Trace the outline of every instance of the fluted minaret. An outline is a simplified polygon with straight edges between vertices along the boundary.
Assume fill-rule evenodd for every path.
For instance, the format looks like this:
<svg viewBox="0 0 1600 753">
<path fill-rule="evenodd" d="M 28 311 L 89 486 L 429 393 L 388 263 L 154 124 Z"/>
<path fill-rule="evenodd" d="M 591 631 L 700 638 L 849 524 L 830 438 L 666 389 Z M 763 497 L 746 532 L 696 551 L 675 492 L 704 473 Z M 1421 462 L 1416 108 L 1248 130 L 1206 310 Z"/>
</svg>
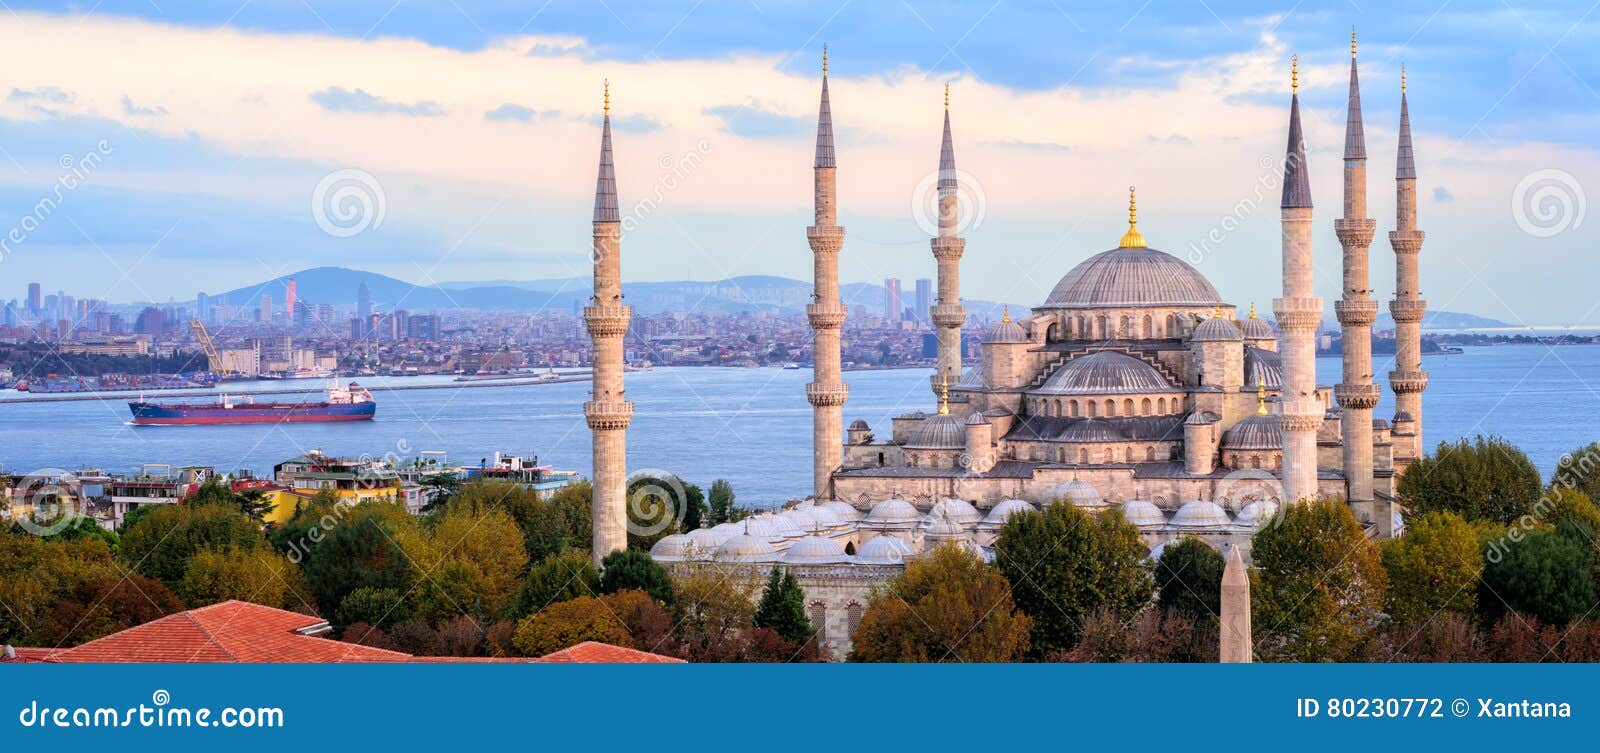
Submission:
<svg viewBox="0 0 1600 753">
<path fill-rule="evenodd" d="M 1342 410 L 1342 464 L 1346 482 L 1346 497 L 1358 515 L 1373 520 L 1373 443 L 1372 412 L 1381 394 L 1373 379 L 1371 348 L 1371 329 L 1377 315 L 1377 302 L 1370 296 L 1369 247 L 1375 233 L 1375 221 L 1367 216 L 1367 187 L 1366 158 L 1356 58 L 1356 37 L 1352 30 L 1350 79 L 1344 159 L 1343 217 L 1335 221 L 1335 229 L 1343 250 L 1343 298 L 1335 304 L 1335 311 L 1342 328 L 1342 381 L 1336 388 L 1336 399 Z"/>
<path fill-rule="evenodd" d="M 626 475 L 626 430 L 630 423 L 634 405 L 625 399 L 623 369 L 623 341 L 631 316 L 631 307 L 623 304 L 620 283 L 620 221 L 614 171 L 609 114 L 609 87 L 607 82 L 601 147 L 593 219 L 593 295 L 591 305 L 585 307 L 584 318 L 593 343 L 592 399 L 584 404 L 584 412 L 592 434 L 593 472 L 592 523 L 593 533 L 592 554 L 597 568 L 606 554 L 627 548 Z"/>
<path fill-rule="evenodd" d="M 965 248 L 965 240 L 958 236 L 958 186 L 949 113 L 949 88 L 945 87 L 945 108 L 937 187 L 938 209 L 938 234 L 931 242 L 932 253 L 937 263 L 938 299 L 930 309 L 930 318 L 937 328 L 937 347 L 936 370 L 930 381 L 934 392 L 940 395 L 942 382 L 958 383 L 962 375 L 962 356 L 961 329 L 965 321 L 965 310 L 960 301 L 959 288 L 959 262 Z"/>
<path fill-rule="evenodd" d="M 1407 460 L 1419 457 L 1422 447 L 1423 425 L 1422 394 L 1428 383 L 1428 375 L 1421 368 L 1420 326 L 1426 310 L 1426 302 L 1419 296 L 1418 257 L 1426 234 L 1417 229 L 1416 202 L 1416 177 L 1404 71 L 1402 67 L 1401 87 L 1402 91 L 1396 177 L 1397 207 L 1396 229 L 1388 235 L 1396 257 L 1396 291 L 1389 308 L 1395 323 L 1396 348 L 1395 369 L 1389 373 L 1389 384 L 1395 395 L 1396 408 L 1395 427 L 1397 435 L 1403 429 L 1408 416 L 1413 434 L 1409 447 L 1395 446 L 1396 454 Z"/>
<path fill-rule="evenodd" d="M 1325 412 L 1315 394 L 1315 335 L 1324 306 L 1321 299 L 1313 295 L 1312 204 L 1298 100 L 1297 58 L 1291 80 L 1293 89 L 1281 204 L 1283 296 L 1273 303 L 1282 338 L 1281 356 L 1284 378 L 1280 418 L 1284 436 L 1283 463 L 1284 500 L 1290 503 L 1317 498 L 1316 433 Z"/>
<path fill-rule="evenodd" d="M 841 377 L 841 328 L 847 311 L 839 296 L 838 259 L 845 231 L 836 224 L 836 166 L 827 79 L 827 55 L 824 47 L 822 85 L 814 166 L 814 225 L 807 228 L 807 239 L 814 256 L 814 300 L 806 309 L 814 335 L 814 379 L 806 388 L 808 400 L 814 409 L 814 494 L 817 499 L 832 498 L 831 475 L 842 463 L 842 407 L 849 392 Z"/>
</svg>

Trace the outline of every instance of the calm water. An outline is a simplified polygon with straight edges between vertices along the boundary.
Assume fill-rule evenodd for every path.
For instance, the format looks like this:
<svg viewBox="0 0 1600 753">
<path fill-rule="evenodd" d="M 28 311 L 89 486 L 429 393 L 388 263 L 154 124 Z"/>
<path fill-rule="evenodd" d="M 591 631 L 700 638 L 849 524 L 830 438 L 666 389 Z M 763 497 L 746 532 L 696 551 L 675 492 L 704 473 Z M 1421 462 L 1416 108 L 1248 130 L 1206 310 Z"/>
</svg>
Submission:
<svg viewBox="0 0 1600 753">
<path fill-rule="evenodd" d="M 316 447 L 337 455 L 413 455 L 422 450 L 445 450 L 456 461 L 473 462 L 496 451 L 537 453 L 544 462 L 589 473 L 589 437 L 581 413 L 587 382 L 509 387 L 379 392 L 379 412 L 373 422 L 257 426 L 132 427 L 124 400 L 0 405 L 0 463 L 10 472 L 88 467 L 127 472 L 142 463 L 196 464 L 269 473 L 274 463 Z M 769 504 L 809 492 L 811 412 L 802 391 L 810 370 L 660 368 L 626 376 L 636 412 L 629 438 L 629 467 L 664 469 L 706 486 L 717 477 L 730 479 L 742 504 Z M 1520 445 L 1547 474 L 1562 453 L 1600 436 L 1600 346 L 1469 348 L 1466 354 L 1425 358 L 1433 379 L 1425 401 L 1427 443 L 1477 433 L 1497 433 Z M 851 392 L 844 419 L 865 418 L 881 436 L 888 433 L 890 416 L 907 411 L 934 407 L 925 369 L 846 373 Z M 1338 381 L 1338 358 L 1318 359 L 1319 383 Z M 1377 415 L 1393 415 L 1388 391 Z M 310 391 L 323 388 L 321 380 L 304 382 Z M 1385 374 L 1391 365 L 1379 360 L 1376 371 Z M 260 385 L 283 388 L 284 381 Z"/>
</svg>

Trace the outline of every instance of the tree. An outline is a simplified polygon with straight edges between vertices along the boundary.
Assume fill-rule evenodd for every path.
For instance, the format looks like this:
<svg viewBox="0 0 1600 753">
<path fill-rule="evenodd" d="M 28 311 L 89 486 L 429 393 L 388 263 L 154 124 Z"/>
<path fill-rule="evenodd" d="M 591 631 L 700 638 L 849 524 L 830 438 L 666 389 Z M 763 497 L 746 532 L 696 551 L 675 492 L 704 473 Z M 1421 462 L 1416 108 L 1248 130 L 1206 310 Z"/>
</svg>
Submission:
<svg viewBox="0 0 1600 753">
<path fill-rule="evenodd" d="M 601 601 L 612 610 L 622 622 L 627 631 L 633 646 L 643 650 L 658 653 L 674 651 L 672 618 L 666 610 L 645 591 L 631 589 L 620 591 L 600 597 Z"/>
<path fill-rule="evenodd" d="M 672 579 L 665 569 L 644 552 L 629 549 L 613 552 L 602 559 L 602 571 L 600 579 L 600 593 L 611 593 L 628 589 L 636 589 L 645 591 L 662 604 L 671 605 L 674 599 Z"/>
<path fill-rule="evenodd" d="M 1600 442 L 1593 442 L 1562 456 L 1550 480 L 1550 485 L 1575 489 L 1582 492 L 1591 500 L 1600 499 Z"/>
<path fill-rule="evenodd" d="M 598 595 L 600 587 L 599 576 L 586 552 L 574 549 L 549 556 L 530 568 L 506 616 L 515 619 L 535 613 L 550 604 L 582 596 Z"/>
<path fill-rule="evenodd" d="M 111 553 L 116 553 L 120 546 L 120 536 L 115 532 L 102 527 L 94 518 L 82 516 L 77 518 L 65 528 L 55 535 L 54 540 L 59 541 L 76 541 L 86 539 L 94 539 L 104 542 Z"/>
<path fill-rule="evenodd" d="M 276 506 L 262 490 L 250 489 L 240 492 L 233 491 L 220 477 L 212 477 L 201 484 L 193 495 L 183 501 L 187 505 L 216 504 L 236 510 L 259 523 L 268 515 L 272 513 Z"/>
<path fill-rule="evenodd" d="M 870 603 L 858 627 L 849 659 L 862 662 L 1005 662 L 1019 659 L 1028 649 L 1031 619 L 1016 609 L 1007 580 L 965 550 L 948 543 L 907 564 L 906 570 Z"/>
<path fill-rule="evenodd" d="M 431 525 L 404 527 L 396 537 L 410 562 L 425 576 L 418 585 L 412 599 L 416 616 L 434 624 L 466 613 L 482 620 L 499 615 L 509 608 L 526 570 L 527 557 L 521 532 L 509 513 L 502 509 L 466 506 L 451 506 L 434 516 Z"/>
<path fill-rule="evenodd" d="M 175 587 L 183 577 L 190 560 L 202 549 L 217 551 L 249 550 L 266 543 L 259 523 L 231 505 L 215 504 L 174 504 L 157 506 L 123 531 L 119 555 L 137 572 Z"/>
<path fill-rule="evenodd" d="M 1360 661 L 1375 647 L 1376 631 L 1381 622 L 1386 580 L 1376 545 L 1368 539 L 1346 503 L 1338 500 L 1324 499 L 1290 505 L 1281 515 L 1278 523 L 1257 533 L 1251 549 L 1257 577 L 1252 585 L 1252 621 L 1259 655 L 1269 659 L 1287 661 Z"/>
<path fill-rule="evenodd" d="M 772 629 L 783 640 L 799 643 L 809 640 L 815 633 L 806 613 L 804 595 L 793 572 L 774 566 L 763 590 L 754 615 L 753 623 L 755 627 Z"/>
<path fill-rule="evenodd" d="M 405 509 L 388 502 L 373 501 L 327 508 L 317 504 L 307 505 L 285 529 L 300 529 L 302 516 L 313 521 L 300 556 L 300 564 L 308 587 L 323 613 L 334 614 L 347 595 L 363 587 L 394 589 L 401 593 L 409 593 L 417 572 L 396 538 L 396 532 L 415 524 Z"/>
<path fill-rule="evenodd" d="M 1381 546 L 1381 560 L 1389 582 L 1386 606 L 1392 620 L 1403 625 L 1418 625 L 1444 613 L 1471 615 L 1476 609 L 1477 583 L 1484 570 L 1484 560 L 1477 537 L 1471 526 L 1454 513 L 1432 512 L 1414 518 L 1407 527 L 1404 537 L 1387 540 Z"/>
<path fill-rule="evenodd" d="M 426 476 L 420 482 L 426 503 L 422 509 L 424 513 L 432 512 L 438 508 L 448 503 L 461 489 L 461 483 L 459 477 L 453 473 L 439 473 Z"/>
<path fill-rule="evenodd" d="M 613 610 L 598 598 L 586 596 L 550 605 L 536 614 L 519 621 L 511 645 L 523 656 L 539 657 L 587 641 L 596 641 L 631 648 L 632 643 L 625 625 Z"/>
<path fill-rule="evenodd" d="M 69 600 L 82 583 L 114 581 L 122 575 L 105 542 L 97 538 L 70 540 L 48 539 L 8 527 L 0 527 L 0 605 L 0 641 L 16 645 L 57 645 L 57 641 L 47 641 L 33 634 L 59 604 Z"/>
<path fill-rule="evenodd" d="M 1071 651 L 1053 653 L 1045 657 L 1047 661 L 1080 662 L 1212 663 L 1217 661 L 1219 646 L 1217 620 L 1213 617 L 1209 623 L 1174 609 L 1144 611 L 1130 624 L 1108 609 L 1100 608 L 1089 614 L 1085 622 L 1079 642 Z"/>
<path fill-rule="evenodd" d="M 1038 511 L 1025 511 L 1012 516 L 1002 528 L 995 546 L 995 567 L 1009 580 L 1017 605 L 1032 618 L 1032 646 L 1037 655 L 1072 648 L 1087 614 L 1103 606 L 1127 621 L 1149 604 L 1153 588 L 1146 548 L 1137 529 L 1116 512 L 1093 516 L 1071 504 L 1057 503 Z"/>
<path fill-rule="evenodd" d="M 700 489 L 669 474 L 658 476 L 636 476 L 630 479 L 627 491 L 626 513 L 628 517 L 627 536 L 629 549 L 647 552 L 663 537 L 690 528 L 687 524 L 691 517 L 697 523 L 704 515 L 705 504 L 703 494 Z"/>
<path fill-rule="evenodd" d="M 32 638 L 36 644 L 51 646 L 66 646 L 75 645 L 139 625 L 182 610 L 182 606 L 175 595 L 161 581 L 135 574 L 122 577 L 80 582 L 52 607 L 43 622 L 36 626 Z"/>
<path fill-rule="evenodd" d="M 537 492 L 504 482 L 476 482 L 462 485 L 458 493 L 442 507 L 448 509 L 462 508 L 475 509 L 481 508 L 500 509 L 508 513 L 522 532 L 524 549 L 530 561 L 537 561 L 569 549 L 588 550 L 592 536 L 590 509 L 592 488 L 588 481 L 580 481 L 556 490 L 548 500 L 540 499 Z"/>
<path fill-rule="evenodd" d="M 1489 555 L 1483 574 L 1479 602 L 1490 617 L 1499 617 L 1508 611 L 1526 613 L 1549 625 L 1563 626 L 1586 615 L 1596 602 L 1594 579 L 1595 549 L 1577 532 L 1566 526 L 1553 531 L 1533 531 L 1504 546 L 1499 556 Z"/>
<path fill-rule="evenodd" d="M 1197 538 L 1186 536 L 1177 541 L 1168 543 L 1154 569 L 1154 574 L 1159 603 L 1166 611 L 1174 611 L 1196 622 L 1214 625 L 1220 618 L 1220 597 L 1221 581 L 1225 563 L 1221 554 Z"/>
<path fill-rule="evenodd" d="M 1462 439 L 1455 443 L 1440 443 L 1433 454 L 1416 460 L 1401 478 L 1397 491 L 1398 498 L 1414 513 L 1437 511 L 1454 512 L 1466 520 L 1487 519 L 1509 523 L 1528 513 L 1539 496 L 1541 481 L 1538 471 L 1525 454 L 1504 439 L 1480 436 L 1472 440 Z"/>
<path fill-rule="evenodd" d="M 336 613 L 336 619 L 339 624 L 349 626 L 357 624 L 366 624 L 375 628 L 380 628 L 406 619 L 410 616 L 405 604 L 402 593 L 392 588 L 363 587 L 354 590 L 344 597 Z"/>
<path fill-rule="evenodd" d="M 735 495 L 730 483 L 724 479 L 717 479 L 712 484 L 709 495 L 709 513 L 707 523 L 712 526 L 727 522 L 734 522 L 734 503 Z"/>
<path fill-rule="evenodd" d="M 297 568 L 263 544 L 253 548 L 228 550 L 200 549 L 191 559 L 175 591 L 187 607 L 192 608 L 233 599 L 287 609 L 299 607 L 307 596 Z"/>
<path fill-rule="evenodd" d="M 673 608 L 678 649 L 673 654 L 694 662 L 728 662 L 741 661 L 746 657 L 754 613 L 754 597 L 760 581 L 735 575 L 729 576 L 704 570 L 695 570 L 678 575 L 674 580 L 675 603 Z"/>
</svg>

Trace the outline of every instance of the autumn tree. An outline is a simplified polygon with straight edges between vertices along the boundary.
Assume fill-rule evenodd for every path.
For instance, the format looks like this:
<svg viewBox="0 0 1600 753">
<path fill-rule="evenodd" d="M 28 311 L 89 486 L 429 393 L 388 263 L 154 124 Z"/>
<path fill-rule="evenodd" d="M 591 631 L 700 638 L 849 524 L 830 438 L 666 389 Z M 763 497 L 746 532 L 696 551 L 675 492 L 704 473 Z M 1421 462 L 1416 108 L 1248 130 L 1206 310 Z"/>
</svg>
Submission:
<svg viewBox="0 0 1600 753">
<path fill-rule="evenodd" d="M 1389 582 L 1386 605 L 1392 621 L 1404 625 L 1418 625 L 1444 613 L 1470 616 L 1475 612 L 1477 601 L 1477 585 L 1484 568 L 1484 561 L 1476 535 L 1471 526 L 1453 512 L 1431 512 L 1411 519 L 1402 537 L 1387 540 L 1381 544 L 1381 561 Z"/>
<path fill-rule="evenodd" d="M 870 603 L 856 631 L 849 660 L 865 662 L 1006 662 L 1018 659 L 1028 650 L 1031 619 L 1016 608 L 1008 581 L 971 554 L 951 543 L 908 563 L 904 572 L 890 582 L 884 592 Z"/>
<path fill-rule="evenodd" d="M 1560 458 L 1550 480 L 1550 486 L 1575 489 L 1582 492 L 1591 500 L 1600 499 L 1600 442 L 1593 442 L 1578 448 Z"/>
<path fill-rule="evenodd" d="M 348 626 L 362 623 L 375 628 L 382 628 L 411 617 L 402 592 L 392 588 L 378 588 L 369 586 L 356 589 L 347 594 L 341 602 L 336 613 L 337 624 Z"/>
<path fill-rule="evenodd" d="M 249 550 L 266 543 L 259 523 L 233 507 L 221 504 L 176 504 L 156 506 L 123 531 L 119 555 L 136 572 L 160 580 L 174 588 L 181 580 L 192 557 L 203 548 L 214 551 Z"/>
<path fill-rule="evenodd" d="M 134 574 L 121 577 L 82 581 L 65 593 L 50 609 L 43 620 L 35 626 L 31 639 L 37 644 L 49 646 L 71 646 L 133 627 L 182 610 L 182 605 L 174 594 L 160 581 L 140 575 Z"/>
<path fill-rule="evenodd" d="M 285 558 L 263 544 L 249 549 L 218 550 L 207 548 L 197 551 L 190 560 L 175 591 L 187 607 L 192 608 L 233 599 L 287 609 L 299 608 L 309 597 L 297 568 Z"/>
<path fill-rule="evenodd" d="M 1257 576 L 1252 586 L 1252 622 L 1259 654 L 1275 661 L 1360 661 L 1375 647 L 1376 631 L 1380 626 L 1387 581 L 1376 544 L 1369 540 L 1345 502 L 1323 499 L 1288 506 L 1281 514 L 1279 522 L 1258 532 L 1252 544 L 1252 557 Z"/>
<path fill-rule="evenodd" d="M 43 538 L 12 527 L 0 527 L 0 605 L 0 641 L 17 645 L 57 645 L 32 634 L 45 621 L 58 604 L 70 600 L 83 583 L 113 581 L 122 575 L 106 543 L 101 539 L 57 540 Z"/>
<path fill-rule="evenodd" d="M 1032 619 L 1032 647 L 1039 654 L 1068 649 L 1076 642 L 1086 614 L 1104 606 L 1123 619 L 1129 619 L 1149 604 L 1153 588 L 1146 548 L 1137 529 L 1116 511 L 1094 516 L 1070 504 L 1057 503 L 1038 511 L 1023 511 L 1012 516 L 1002 528 L 995 547 L 995 566 L 1010 583 L 1017 605 Z"/>
<path fill-rule="evenodd" d="M 674 579 L 675 602 L 673 612 L 678 650 L 673 653 L 688 660 L 698 662 L 726 662 L 741 661 L 746 657 L 754 615 L 755 594 L 761 583 L 750 578 L 695 569 L 680 575 Z"/>
<path fill-rule="evenodd" d="M 1453 512 L 1467 520 L 1486 519 L 1509 523 L 1528 513 L 1539 496 L 1541 484 L 1539 472 L 1525 454 L 1505 440 L 1498 437 L 1479 436 L 1472 440 L 1462 439 L 1453 444 L 1441 442 L 1433 454 L 1416 460 L 1401 478 L 1396 492 L 1399 498 L 1413 514 L 1437 511 Z"/>
<path fill-rule="evenodd" d="M 518 622 L 511 644 L 521 655 L 539 657 L 587 641 L 596 641 L 626 647 L 633 647 L 626 626 L 613 609 L 596 597 L 584 596 L 547 606 L 539 612 Z"/>
<path fill-rule="evenodd" d="M 465 614 L 481 620 L 499 615 L 509 608 L 526 570 L 527 557 L 522 534 L 511 515 L 506 510 L 483 506 L 451 505 L 433 517 L 428 525 L 402 528 L 397 538 L 408 560 L 424 575 L 411 597 L 413 614 L 433 624 Z"/>
</svg>

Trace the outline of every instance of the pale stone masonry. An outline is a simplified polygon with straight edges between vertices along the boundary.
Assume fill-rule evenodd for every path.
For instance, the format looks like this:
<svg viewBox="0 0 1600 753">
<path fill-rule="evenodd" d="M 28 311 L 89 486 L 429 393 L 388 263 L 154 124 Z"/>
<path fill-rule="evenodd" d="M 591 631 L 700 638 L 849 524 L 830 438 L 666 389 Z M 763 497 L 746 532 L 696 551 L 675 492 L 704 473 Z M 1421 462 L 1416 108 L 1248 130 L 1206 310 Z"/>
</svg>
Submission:
<svg viewBox="0 0 1600 753">
<path fill-rule="evenodd" d="M 814 166 L 814 224 L 807 229 L 807 239 L 814 256 L 814 301 L 807 306 L 807 316 L 814 333 L 814 378 L 806 387 L 808 400 L 814 409 L 813 456 L 815 497 L 820 500 L 832 498 L 832 474 L 841 466 L 843 451 L 842 407 L 849 392 L 841 377 L 841 330 L 847 311 L 839 296 L 838 257 L 846 231 L 836 223 L 836 166 L 828 87 L 826 50 L 824 50 L 822 85 Z"/>
<path fill-rule="evenodd" d="M 1343 250 L 1343 298 L 1335 304 L 1335 311 L 1342 328 L 1342 380 L 1334 392 L 1342 414 L 1342 462 L 1346 484 L 1345 495 L 1357 516 L 1370 521 L 1389 517 L 1388 504 L 1376 505 L 1373 486 L 1373 410 L 1380 398 L 1380 389 L 1373 381 L 1371 344 L 1372 328 L 1377 312 L 1377 302 L 1370 295 L 1369 250 L 1377 223 L 1367 216 L 1367 190 L 1366 155 L 1358 80 L 1355 38 L 1352 32 L 1351 60 L 1344 159 L 1343 217 L 1335 221 L 1335 229 Z"/>
<path fill-rule="evenodd" d="M 931 320 L 937 328 L 936 369 L 930 380 L 935 396 L 941 394 L 941 384 L 957 384 L 962 378 L 962 353 L 961 330 L 967 314 L 959 299 L 959 263 L 965 249 L 965 240 L 958 235 L 958 180 L 955 163 L 949 109 L 949 90 L 947 84 L 945 92 L 945 109 L 937 185 L 938 217 L 938 234 L 931 242 L 932 253 L 937 263 L 938 300 L 929 310 Z"/>
<path fill-rule="evenodd" d="M 1282 259 L 1283 295 L 1273 303 L 1282 338 L 1283 390 L 1280 406 L 1280 420 L 1283 437 L 1283 471 L 1284 501 L 1293 503 L 1317 498 L 1317 430 L 1322 426 L 1325 409 L 1315 390 L 1315 335 L 1323 310 L 1323 300 L 1313 294 L 1312 203 L 1298 97 L 1298 76 L 1296 60 L 1282 198 Z"/>
<path fill-rule="evenodd" d="M 1389 309 L 1395 322 L 1396 350 L 1395 369 L 1389 373 L 1389 384 L 1395 396 L 1396 410 L 1394 421 L 1396 465 L 1403 468 L 1422 454 L 1423 419 L 1422 392 L 1427 388 L 1428 374 L 1422 370 L 1420 337 L 1421 323 L 1426 311 L 1426 301 L 1419 296 L 1418 257 L 1426 234 L 1417 229 L 1416 180 L 1411 129 L 1403 69 L 1400 120 L 1397 155 L 1396 192 L 1397 221 L 1395 230 L 1388 235 L 1396 257 L 1396 292 Z"/>
<path fill-rule="evenodd" d="M 626 430 L 631 422 L 633 404 L 625 399 L 623 342 L 631 317 L 631 307 L 622 304 L 620 254 L 621 226 L 616 191 L 609 113 L 609 85 L 606 89 L 601 149 L 593 218 L 593 297 L 583 316 L 592 340 L 593 360 L 591 400 L 584 404 L 584 413 L 593 438 L 592 554 L 597 569 L 605 555 L 626 548 Z"/>
<path fill-rule="evenodd" d="M 1227 556 L 1221 586 L 1220 642 L 1219 660 L 1223 663 L 1251 663 L 1253 659 L 1253 642 L 1251 618 L 1251 601 L 1249 577 L 1239 546 L 1232 546 Z"/>
</svg>

